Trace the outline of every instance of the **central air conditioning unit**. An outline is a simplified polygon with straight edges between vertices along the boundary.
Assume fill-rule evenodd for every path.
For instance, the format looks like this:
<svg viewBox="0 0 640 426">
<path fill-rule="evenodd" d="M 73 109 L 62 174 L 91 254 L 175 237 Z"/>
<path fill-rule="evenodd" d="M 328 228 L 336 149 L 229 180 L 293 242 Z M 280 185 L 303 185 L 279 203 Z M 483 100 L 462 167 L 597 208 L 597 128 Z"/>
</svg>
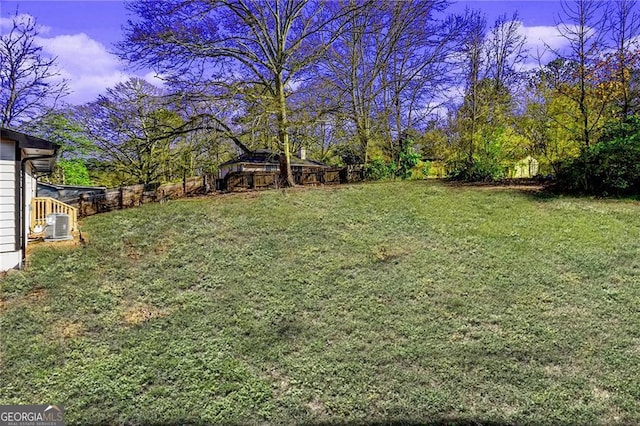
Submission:
<svg viewBox="0 0 640 426">
<path fill-rule="evenodd" d="M 45 237 L 45 241 L 51 241 L 70 240 L 74 238 L 71 233 L 70 218 L 68 214 L 56 213 L 46 215 Z"/>
</svg>

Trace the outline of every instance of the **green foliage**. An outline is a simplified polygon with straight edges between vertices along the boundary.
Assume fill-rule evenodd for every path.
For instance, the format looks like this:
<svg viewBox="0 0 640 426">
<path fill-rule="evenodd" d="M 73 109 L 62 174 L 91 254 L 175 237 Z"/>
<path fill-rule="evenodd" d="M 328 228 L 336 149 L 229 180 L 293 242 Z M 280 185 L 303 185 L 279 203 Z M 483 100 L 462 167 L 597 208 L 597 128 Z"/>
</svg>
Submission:
<svg viewBox="0 0 640 426">
<path fill-rule="evenodd" d="M 60 157 L 66 159 L 76 159 L 83 158 L 95 152 L 97 148 L 92 140 L 87 137 L 79 120 L 75 116 L 74 109 L 68 108 L 59 110 L 51 111 L 38 119 L 25 124 L 22 129 L 26 132 L 58 144 L 60 146 L 59 153 Z"/>
<path fill-rule="evenodd" d="M 376 157 L 364 166 L 365 178 L 368 180 L 381 180 L 390 178 L 394 176 L 396 171 L 397 165 L 393 162 L 387 162 L 380 157 Z"/>
<path fill-rule="evenodd" d="M 412 174 L 412 169 L 418 164 L 420 160 L 420 156 L 414 151 L 412 147 L 409 148 L 400 152 L 399 157 L 399 161 L 395 175 L 403 179 L 407 179 L 411 178 Z"/>
<path fill-rule="evenodd" d="M 421 152 L 423 157 L 430 158 L 444 158 L 448 151 L 448 139 L 445 126 L 442 124 L 436 122 L 431 124 L 428 130 L 426 130 L 419 140 L 421 145 Z"/>
<path fill-rule="evenodd" d="M 398 164 L 394 174 L 402 179 L 407 179 L 411 178 L 412 170 L 420 161 L 420 155 L 416 153 L 413 146 L 413 142 L 415 135 L 415 131 L 411 130 L 404 131 L 399 139 Z"/>
<path fill-rule="evenodd" d="M 86 166 L 87 158 L 97 150 L 96 146 L 86 135 L 79 121 L 75 116 L 74 108 L 69 108 L 51 111 L 38 119 L 25 124 L 22 129 L 24 131 L 55 143 L 60 146 L 58 151 L 59 155 L 55 170 L 52 175 L 44 179 L 49 182 L 70 185 L 90 186 L 92 183 Z"/>
<path fill-rule="evenodd" d="M 339 163 L 341 166 L 361 164 L 363 162 L 363 158 L 362 154 L 355 145 L 351 144 L 342 144 L 340 145 L 336 145 L 331 148 L 334 154 L 340 158 Z"/>
<path fill-rule="evenodd" d="M 487 156 L 474 155 L 473 160 L 470 164 L 467 159 L 455 159 L 447 161 L 446 166 L 448 177 L 454 180 L 469 181 L 494 181 L 505 177 L 505 168 L 494 158 Z"/>
<path fill-rule="evenodd" d="M 84 161 L 79 159 L 65 160 L 67 159 L 61 159 L 57 161 L 57 167 L 59 170 L 60 177 L 59 182 L 66 185 L 90 186 L 92 183 L 86 166 Z"/>
<path fill-rule="evenodd" d="M 624 123 L 611 125 L 604 132 L 598 143 L 584 149 L 578 158 L 567 160 L 561 164 L 557 177 L 559 187 L 563 190 L 600 195 L 640 195 L 640 118 L 636 116 L 627 119 Z"/>
<path fill-rule="evenodd" d="M 422 180 L 427 179 L 431 170 L 431 163 L 428 161 L 419 161 L 410 171 L 410 180 Z"/>
</svg>

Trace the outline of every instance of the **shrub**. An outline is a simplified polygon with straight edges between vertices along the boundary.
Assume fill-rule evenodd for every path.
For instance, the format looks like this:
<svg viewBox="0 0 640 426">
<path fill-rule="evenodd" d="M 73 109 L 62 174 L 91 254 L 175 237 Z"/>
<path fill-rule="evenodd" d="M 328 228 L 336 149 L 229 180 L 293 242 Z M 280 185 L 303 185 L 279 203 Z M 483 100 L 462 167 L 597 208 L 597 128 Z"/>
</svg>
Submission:
<svg viewBox="0 0 640 426">
<path fill-rule="evenodd" d="M 566 191 L 608 196 L 635 195 L 640 194 L 640 117 L 630 117 L 625 122 L 616 124 L 606 129 L 598 143 L 583 150 L 580 156 L 561 163 L 557 175 L 557 183 L 559 188 Z"/>
<path fill-rule="evenodd" d="M 407 179 L 411 177 L 412 173 L 412 169 L 417 165 L 420 160 L 420 156 L 410 146 L 409 148 L 400 152 L 399 157 L 399 163 L 396 172 L 397 176 L 403 179 Z"/>
<path fill-rule="evenodd" d="M 474 156 L 471 164 L 465 159 L 456 159 L 448 161 L 446 165 L 447 169 L 448 177 L 454 180 L 475 181 L 492 181 L 503 178 L 505 174 L 504 167 L 495 160 L 485 156 Z"/>
<path fill-rule="evenodd" d="M 431 163 L 428 161 L 422 162 L 424 161 L 419 161 L 411 170 L 410 180 L 420 180 L 427 179 L 429 175 L 431 168 Z"/>
<path fill-rule="evenodd" d="M 387 163 L 381 158 L 374 158 L 369 162 L 365 165 L 364 169 L 365 173 L 365 178 L 368 180 L 378 180 L 387 179 L 393 176 L 396 170 L 396 164 L 393 162 Z"/>
</svg>

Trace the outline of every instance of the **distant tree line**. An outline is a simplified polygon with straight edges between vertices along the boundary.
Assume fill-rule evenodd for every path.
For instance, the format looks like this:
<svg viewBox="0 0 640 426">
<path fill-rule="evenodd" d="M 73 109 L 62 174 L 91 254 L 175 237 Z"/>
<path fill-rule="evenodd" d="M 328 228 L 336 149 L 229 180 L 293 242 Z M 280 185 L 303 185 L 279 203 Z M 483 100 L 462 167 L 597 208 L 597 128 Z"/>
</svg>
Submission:
<svg viewBox="0 0 640 426">
<path fill-rule="evenodd" d="M 128 5 L 134 17 L 126 24 L 123 41 L 116 46 L 121 57 L 134 68 L 151 69 L 165 82 L 161 88 L 136 78 L 120 83 L 86 105 L 72 106 L 56 103 L 66 92 L 66 82 L 56 77 L 55 58 L 46 59 L 32 42 L 39 30 L 35 22 L 14 19 L 13 29 L 1 38 L 2 125 L 27 130 L 63 145 L 61 166 L 54 178 L 65 183 L 106 184 L 166 182 L 201 173 L 215 173 L 219 164 L 243 152 L 265 147 L 281 152 L 281 182 L 292 185 L 291 156 L 303 147 L 311 157 L 335 165 L 364 164 L 370 178 L 428 176 L 429 166 L 437 163 L 451 179 L 494 180 L 507 177 L 517 162 L 529 156 L 538 159 L 540 174 L 552 176 L 565 188 L 577 191 L 613 194 L 637 193 L 640 183 L 639 55 L 640 20 L 635 0 L 603 2 L 585 0 L 565 1 L 556 26 L 567 47 L 557 51 L 547 46 L 554 59 L 532 67 L 533 52 L 525 51 L 526 42 L 517 13 L 500 16 L 490 24 L 481 12 L 469 9 L 459 15 L 449 14 L 447 0 L 367 1 L 274 0 L 164 1 L 143 0 Z"/>
</svg>

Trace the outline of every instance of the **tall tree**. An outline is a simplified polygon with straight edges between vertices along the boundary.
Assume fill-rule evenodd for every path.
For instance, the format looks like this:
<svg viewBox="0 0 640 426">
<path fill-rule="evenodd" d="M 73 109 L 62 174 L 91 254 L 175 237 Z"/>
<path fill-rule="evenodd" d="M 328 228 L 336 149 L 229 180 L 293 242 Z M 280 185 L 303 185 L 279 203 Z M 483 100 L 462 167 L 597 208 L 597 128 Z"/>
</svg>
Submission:
<svg viewBox="0 0 640 426">
<path fill-rule="evenodd" d="M 57 102 L 68 93 L 66 80 L 60 78 L 60 73 L 56 66 L 56 58 L 46 57 L 41 46 L 37 45 L 36 40 L 40 32 L 39 26 L 34 18 L 28 15 L 20 15 L 16 13 L 11 19 L 11 29 L 0 37 L 0 94 L 1 122 L 2 127 L 18 127 L 23 123 L 36 118 L 55 108 Z"/>
<path fill-rule="evenodd" d="M 463 136 L 461 141 L 463 145 L 466 145 L 466 154 L 467 168 L 472 169 L 474 162 L 474 157 L 476 142 L 476 137 L 480 116 L 480 103 L 481 97 L 479 91 L 480 83 L 485 76 L 484 49 L 484 45 L 486 34 L 486 17 L 478 11 L 474 11 L 466 10 L 466 20 L 469 24 L 464 40 L 461 53 L 463 58 L 466 81 L 465 96 L 462 107 L 463 114 L 462 115 L 464 121 L 462 134 L 467 136 Z"/>
<path fill-rule="evenodd" d="M 91 185 L 86 165 L 86 159 L 96 152 L 95 143 L 85 133 L 82 124 L 77 120 L 76 107 L 66 105 L 55 110 L 50 111 L 44 115 L 28 122 L 21 126 L 21 130 L 53 142 L 60 146 L 58 153 L 59 159 L 56 163 L 56 168 L 53 174 L 48 178 L 50 182 L 73 185 Z"/>
<path fill-rule="evenodd" d="M 108 89 L 106 94 L 100 96 L 98 100 L 83 107 L 82 111 L 85 130 L 90 138 L 94 140 L 104 159 L 109 160 L 117 171 L 129 177 L 128 182 L 148 184 L 163 179 L 164 165 L 171 156 L 171 149 L 177 141 L 179 135 L 187 131 L 183 120 L 171 107 L 171 100 L 164 97 L 161 90 L 143 80 L 135 78 Z"/>
<path fill-rule="evenodd" d="M 492 79 L 497 91 L 501 87 L 510 87 L 515 83 L 521 73 L 521 66 L 525 58 L 526 53 L 525 46 L 526 39 L 521 30 L 522 24 L 516 11 L 509 19 L 506 14 L 500 15 L 495 21 L 493 26 L 489 32 L 485 45 L 485 51 L 487 67 L 487 76 Z"/>
<path fill-rule="evenodd" d="M 631 113 L 636 112 L 638 93 L 634 91 L 631 84 L 632 70 L 637 67 L 640 59 L 638 56 L 638 38 L 640 35 L 640 17 L 638 13 L 636 0 L 618 0 L 612 10 L 611 25 L 611 35 L 615 50 L 613 60 L 614 80 L 618 85 L 617 91 L 618 95 L 616 101 L 618 105 L 620 118 L 623 120 Z"/>
<path fill-rule="evenodd" d="M 286 184 L 294 185 L 290 164 L 290 152 L 289 105 L 287 100 L 297 81 L 335 38 L 342 24 L 334 25 L 349 14 L 348 8 L 331 14 L 322 1 L 310 0 L 223 0 L 214 2 L 179 0 L 156 1 L 145 0 L 130 4 L 131 9 L 140 19 L 136 22 L 129 21 L 126 31 L 126 39 L 120 46 L 123 58 L 133 63 L 151 67 L 173 79 L 184 81 L 184 77 L 192 77 L 192 83 L 214 83 L 215 87 L 223 91 L 233 85 L 235 94 L 241 94 L 244 84 L 250 87 L 261 86 L 264 103 L 275 117 L 275 122 L 281 153 L 281 177 Z M 198 67 L 200 72 L 194 73 L 194 67 Z"/>
<path fill-rule="evenodd" d="M 520 66 L 524 59 L 524 49 L 525 39 L 521 32 L 517 12 L 508 19 L 506 14 L 498 16 L 491 28 L 487 29 L 486 20 L 478 11 L 467 11 L 468 31 L 466 35 L 461 53 L 466 83 L 464 99 L 457 113 L 458 140 L 462 153 L 458 153 L 455 173 L 459 178 L 474 179 L 491 179 L 499 177 L 503 174 L 505 162 L 523 153 L 517 145 L 518 138 L 514 134 L 513 122 L 515 109 L 513 93 L 521 75 Z"/>
<path fill-rule="evenodd" d="M 442 88 L 450 75 L 447 71 L 447 56 L 462 27 L 462 19 L 441 17 L 449 4 L 446 0 L 412 1 L 399 2 L 384 0 L 360 2 L 361 6 L 346 24 L 345 29 L 329 51 L 321 64 L 321 72 L 328 85 L 343 102 L 342 116 L 350 121 L 364 161 L 368 160 L 369 145 L 377 136 L 383 135 L 390 153 L 398 154 L 397 144 L 403 131 L 422 122 L 432 106 L 432 101 L 442 93 Z"/>
<path fill-rule="evenodd" d="M 409 148 L 402 146 L 407 139 L 402 135 L 409 131 L 426 126 L 428 118 L 436 107 L 441 107 L 443 90 L 453 82 L 450 58 L 450 53 L 458 47 L 459 37 L 465 28 L 466 23 L 462 17 L 451 16 L 443 18 L 443 14 L 449 5 L 448 1 L 435 0 L 427 1 L 391 2 L 392 6 L 390 12 L 391 18 L 389 30 L 393 40 L 389 67 L 383 76 L 385 83 L 382 109 L 387 119 L 387 140 L 395 159 L 399 160 L 400 154 Z"/>
<path fill-rule="evenodd" d="M 580 139 L 575 136 L 578 132 L 579 124 L 576 119 L 579 115 L 577 104 L 562 94 L 567 92 L 575 85 L 576 67 L 574 63 L 556 59 L 530 75 L 527 84 L 526 90 L 522 92 L 525 106 L 523 114 L 519 117 L 516 125 L 519 133 L 529 141 L 528 147 L 530 154 L 537 156 L 541 161 L 541 167 L 548 166 L 547 170 L 557 173 L 560 169 L 561 163 L 568 159 L 577 157 L 580 152 L 581 144 Z"/>
<path fill-rule="evenodd" d="M 602 117 L 606 107 L 610 103 L 609 94 L 602 92 L 600 99 L 594 95 L 595 77 L 595 68 L 603 51 L 606 32 L 607 3 L 589 0 L 576 0 L 572 1 L 562 0 L 562 13 L 558 27 L 561 36 L 567 40 L 568 46 L 565 52 L 554 51 L 558 57 L 574 63 L 576 67 L 575 76 L 576 85 L 572 87 L 563 87 L 561 93 L 577 105 L 579 116 L 575 118 L 580 122 L 580 133 L 579 137 L 584 147 L 589 147 L 594 138 L 594 134 L 602 123 Z"/>
</svg>

